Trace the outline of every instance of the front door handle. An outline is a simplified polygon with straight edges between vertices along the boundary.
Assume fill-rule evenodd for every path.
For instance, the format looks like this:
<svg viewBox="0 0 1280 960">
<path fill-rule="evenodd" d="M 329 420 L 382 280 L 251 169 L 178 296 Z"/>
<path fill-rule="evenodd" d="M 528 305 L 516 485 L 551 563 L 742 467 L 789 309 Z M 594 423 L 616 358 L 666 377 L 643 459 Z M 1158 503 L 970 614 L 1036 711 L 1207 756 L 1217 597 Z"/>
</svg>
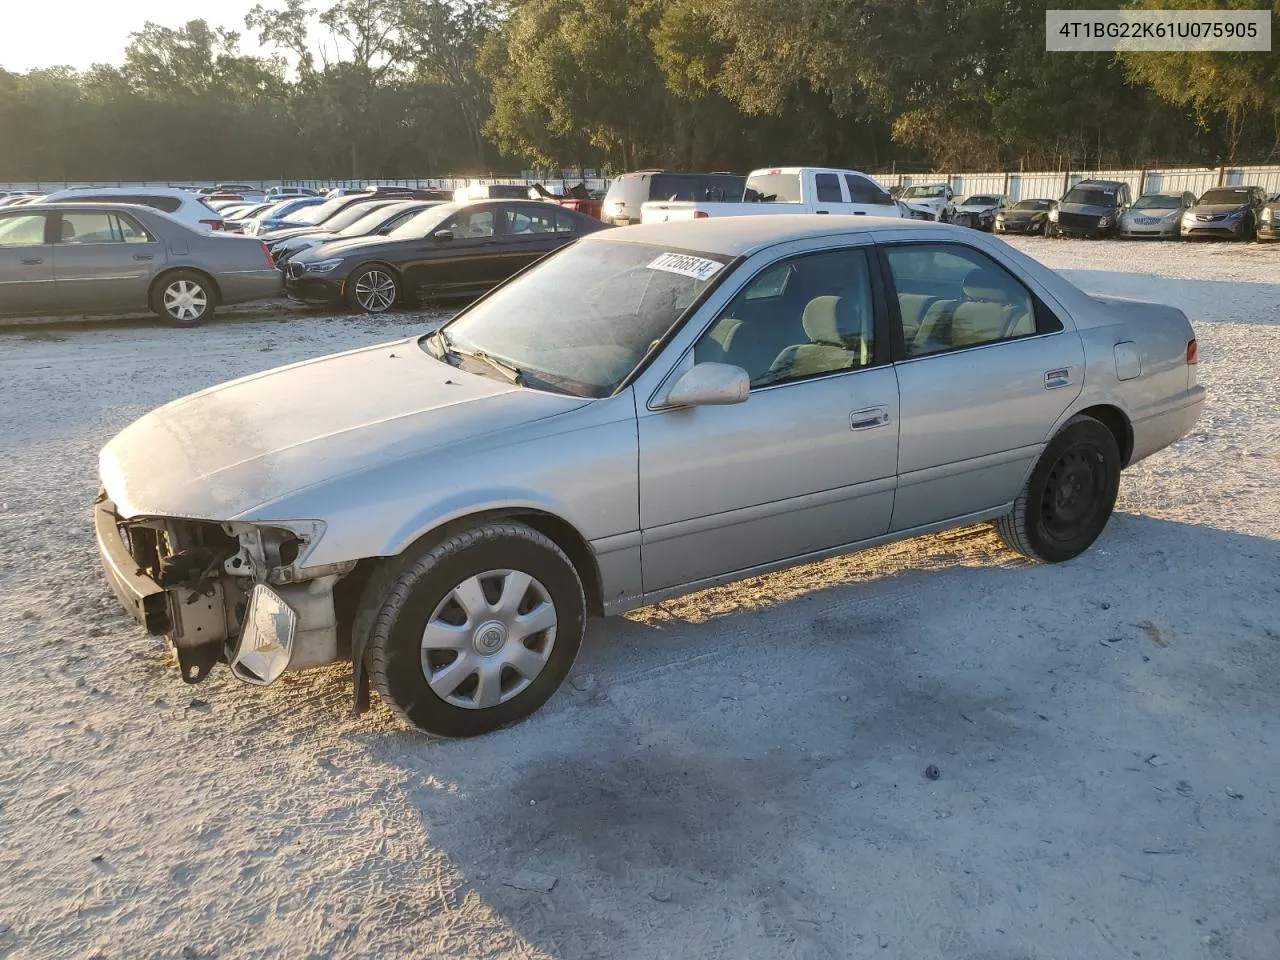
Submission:
<svg viewBox="0 0 1280 960">
<path fill-rule="evenodd" d="M 816 210 L 815 213 L 818 214 L 829 214 L 829 210 Z"/>
<path fill-rule="evenodd" d="M 139 254 L 134 256 L 135 261 L 153 261 L 155 256 L 151 255 L 147 255 Z"/>
<path fill-rule="evenodd" d="M 850 427 L 851 431 L 857 431 L 870 429 L 888 424 L 890 420 L 888 409 L 884 407 L 873 407 L 852 412 L 850 416 Z"/>
<path fill-rule="evenodd" d="M 43 259 L 39 258 L 30 258 L 26 259 L 22 259 L 21 262 L 24 265 L 40 265 L 43 263 Z"/>
<path fill-rule="evenodd" d="M 1068 386 L 1071 381 L 1070 370 L 1067 368 L 1061 368 L 1053 370 L 1046 371 L 1044 375 L 1044 383 L 1045 389 L 1053 389 Z"/>
</svg>

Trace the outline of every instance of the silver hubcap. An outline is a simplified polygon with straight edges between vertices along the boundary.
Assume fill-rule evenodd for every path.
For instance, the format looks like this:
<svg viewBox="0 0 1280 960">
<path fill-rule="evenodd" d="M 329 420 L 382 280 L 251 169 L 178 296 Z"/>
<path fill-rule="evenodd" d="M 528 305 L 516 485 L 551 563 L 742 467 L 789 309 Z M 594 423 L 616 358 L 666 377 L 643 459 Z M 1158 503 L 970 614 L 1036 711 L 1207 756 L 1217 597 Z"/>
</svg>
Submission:
<svg viewBox="0 0 1280 960">
<path fill-rule="evenodd" d="M 497 706 L 520 694 L 544 669 L 554 646 L 557 622 L 556 610 L 547 589 L 537 580 L 523 571 L 493 570 L 470 577 L 453 588 L 436 607 L 424 630 L 420 658 L 425 678 L 435 694 L 452 705 L 470 709 L 483 709 Z"/>
<path fill-rule="evenodd" d="M 359 278 L 355 285 L 355 295 L 357 301 L 364 310 L 371 312 L 382 312 L 391 307 L 395 300 L 396 288 L 394 279 L 385 272 L 378 270 L 370 270 Z"/>
<path fill-rule="evenodd" d="M 179 280 L 170 284 L 165 290 L 163 298 L 164 309 L 174 318 L 183 321 L 198 320 L 207 309 L 208 296 L 199 284 L 185 280 Z"/>
</svg>

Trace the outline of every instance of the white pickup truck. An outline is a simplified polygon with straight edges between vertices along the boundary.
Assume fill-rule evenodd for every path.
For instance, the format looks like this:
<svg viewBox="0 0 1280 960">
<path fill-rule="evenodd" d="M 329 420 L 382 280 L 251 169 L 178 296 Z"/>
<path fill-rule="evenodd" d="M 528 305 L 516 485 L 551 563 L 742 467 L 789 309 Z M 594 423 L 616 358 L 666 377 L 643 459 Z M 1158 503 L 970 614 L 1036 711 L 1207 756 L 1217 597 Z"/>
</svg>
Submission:
<svg viewBox="0 0 1280 960">
<path fill-rule="evenodd" d="M 896 217 L 904 215 L 898 203 L 875 181 L 865 174 L 850 170 L 809 167 L 783 167 L 754 170 L 747 179 L 743 199 L 737 202 L 647 201 L 641 206 L 641 223 L 649 223 L 728 216 L 799 213 L 860 215 Z"/>
</svg>

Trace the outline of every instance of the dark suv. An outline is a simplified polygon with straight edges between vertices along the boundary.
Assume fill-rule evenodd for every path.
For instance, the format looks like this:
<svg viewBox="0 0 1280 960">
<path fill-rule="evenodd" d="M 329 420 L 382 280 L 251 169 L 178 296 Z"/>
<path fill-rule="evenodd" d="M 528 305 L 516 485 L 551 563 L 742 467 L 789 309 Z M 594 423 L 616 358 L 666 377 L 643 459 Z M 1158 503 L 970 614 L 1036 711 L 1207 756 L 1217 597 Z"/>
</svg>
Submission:
<svg viewBox="0 0 1280 960">
<path fill-rule="evenodd" d="M 606 223 L 618 226 L 641 222 L 641 205 L 649 201 L 696 201 L 729 202 L 742 200 L 747 177 L 728 173 L 694 173 L 647 170 L 623 174 L 612 182 L 603 200 L 601 219 Z"/>
<path fill-rule="evenodd" d="M 1056 211 L 1050 211 L 1050 235 L 1106 237 L 1117 235 L 1120 216 L 1131 204 L 1130 188 L 1126 182 L 1103 180 L 1082 180 L 1070 189 L 1060 200 Z"/>
</svg>

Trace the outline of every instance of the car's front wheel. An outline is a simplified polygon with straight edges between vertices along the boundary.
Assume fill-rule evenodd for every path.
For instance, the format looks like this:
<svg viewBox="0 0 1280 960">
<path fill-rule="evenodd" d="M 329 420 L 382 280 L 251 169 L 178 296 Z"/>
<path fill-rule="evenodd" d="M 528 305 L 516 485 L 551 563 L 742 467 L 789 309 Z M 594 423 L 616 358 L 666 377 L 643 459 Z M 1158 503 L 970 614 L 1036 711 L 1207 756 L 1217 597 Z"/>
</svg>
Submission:
<svg viewBox="0 0 1280 960">
<path fill-rule="evenodd" d="M 369 633 L 368 652 L 371 681 L 383 699 L 408 723 L 428 733 L 449 737 L 477 736 L 529 716 L 551 696 L 566 677 L 578 652 L 585 627 L 585 599 L 581 578 L 565 553 L 545 535 L 515 521 L 497 521 L 480 525 L 390 563 L 368 588 L 378 593 L 378 610 Z"/>
<path fill-rule="evenodd" d="M 353 273 L 347 284 L 347 297 L 349 305 L 352 309 L 368 313 L 380 314 L 389 311 L 400 298 L 399 282 L 395 274 L 387 267 L 380 265 L 373 265 L 360 268 Z"/>
<path fill-rule="evenodd" d="M 1089 416 L 1079 415 L 1072 418 L 1047 445 L 1010 514 L 996 521 L 995 529 L 1008 547 L 1032 559 L 1052 563 L 1068 560 L 1085 551 L 1102 532 L 1112 512 L 1118 491 L 1121 468 L 1121 456 L 1115 437 L 1106 426 Z"/>
<path fill-rule="evenodd" d="M 194 327 L 212 317 L 216 302 L 216 294 L 212 282 L 206 277 L 193 271 L 184 270 L 164 275 L 151 291 L 151 307 L 153 311 L 173 325 L 183 327 Z"/>
</svg>

